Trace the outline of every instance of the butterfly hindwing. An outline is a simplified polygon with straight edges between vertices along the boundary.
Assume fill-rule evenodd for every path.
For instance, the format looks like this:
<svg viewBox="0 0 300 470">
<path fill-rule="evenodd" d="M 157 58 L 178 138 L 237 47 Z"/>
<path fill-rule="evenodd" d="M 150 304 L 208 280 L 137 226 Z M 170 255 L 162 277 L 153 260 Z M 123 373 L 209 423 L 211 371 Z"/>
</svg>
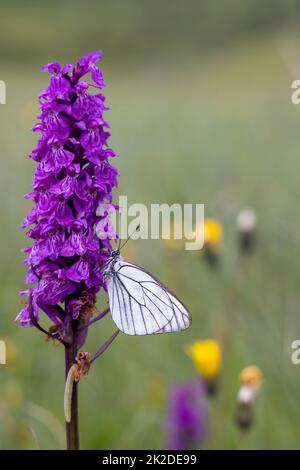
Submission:
<svg viewBox="0 0 300 470">
<path fill-rule="evenodd" d="M 167 288 L 146 271 L 139 267 L 121 260 L 117 260 L 114 264 L 111 277 L 108 281 L 108 291 L 111 314 L 114 321 L 120 330 L 129 335 L 145 335 L 184 330 L 190 326 L 191 320 L 189 312 L 177 298 L 167 290 Z"/>
</svg>

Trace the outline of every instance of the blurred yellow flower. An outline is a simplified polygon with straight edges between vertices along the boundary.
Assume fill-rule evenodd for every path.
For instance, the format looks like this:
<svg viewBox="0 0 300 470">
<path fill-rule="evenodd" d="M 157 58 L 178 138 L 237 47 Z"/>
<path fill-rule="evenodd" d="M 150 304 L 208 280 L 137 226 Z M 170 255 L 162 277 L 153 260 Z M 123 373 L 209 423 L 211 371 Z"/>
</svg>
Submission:
<svg viewBox="0 0 300 470">
<path fill-rule="evenodd" d="M 223 234 L 223 228 L 222 224 L 216 219 L 210 218 L 209 219 L 205 219 L 204 224 L 204 242 L 206 245 L 213 246 L 218 246 L 222 242 Z"/>
<path fill-rule="evenodd" d="M 208 380 L 212 380 L 217 377 L 220 371 L 222 359 L 222 355 L 220 346 L 218 342 L 214 340 L 209 339 L 207 340 L 200 340 L 190 345 L 186 349 L 186 353 L 191 357 L 194 362 L 196 368 L 200 374 L 204 379 Z"/>
<path fill-rule="evenodd" d="M 254 365 L 245 368 L 241 371 L 240 376 L 240 381 L 242 385 L 246 385 L 250 387 L 251 387 L 252 390 L 257 391 L 259 390 L 264 380 L 263 374 L 260 368 Z"/>
</svg>

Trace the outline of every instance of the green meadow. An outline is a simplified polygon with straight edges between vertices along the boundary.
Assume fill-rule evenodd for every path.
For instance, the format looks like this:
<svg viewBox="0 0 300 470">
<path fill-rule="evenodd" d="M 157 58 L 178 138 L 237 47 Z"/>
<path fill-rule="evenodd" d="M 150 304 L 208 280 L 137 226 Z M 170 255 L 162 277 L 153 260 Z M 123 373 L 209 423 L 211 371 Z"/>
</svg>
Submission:
<svg viewBox="0 0 300 470">
<path fill-rule="evenodd" d="M 210 449 L 253 449 L 298 448 L 300 440 L 300 367 L 291 363 L 291 342 L 300 338 L 300 303 L 299 148 L 300 108 L 291 103 L 291 81 L 299 76 L 300 43 L 298 37 L 285 29 L 258 31 L 200 53 L 196 48 L 187 55 L 170 52 L 158 51 L 158 55 L 143 56 L 137 53 L 126 60 L 115 55 L 118 44 L 110 44 L 107 52 L 93 20 L 91 30 L 85 25 L 89 50 L 104 48 L 103 70 L 108 85 L 105 92 L 110 110 L 106 116 L 112 131 L 110 143 L 120 156 L 113 162 L 120 170 L 119 187 L 114 196 L 127 195 L 129 203 L 205 203 L 205 216 L 217 218 L 225 227 L 219 269 L 210 268 L 200 252 L 172 250 L 160 240 L 139 240 L 129 242 L 125 252 L 127 259 L 143 266 L 170 287 L 190 308 L 193 318 L 192 327 L 186 332 L 164 336 L 135 338 L 120 334 L 109 350 L 93 365 L 89 374 L 80 384 L 80 417 L 81 445 L 83 449 L 160 449 L 165 447 L 165 421 L 168 389 L 172 384 L 189 380 L 196 376 L 194 365 L 184 352 L 185 345 L 198 339 L 213 338 L 221 342 L 223 361 L 219 394 L 209 401 L 209 433 L 201 448 Z M 73 50 L 69 40 L 47 42 L 41 23 L 36 26 L 35 15 L 24 8 L 26 35 L 13 34 L 7 25 L 2 35 L 13 52 L 13 58 L 4 53 L 1 57 L 0 77 L 7 85 L 7 105 L 0 105 L 0 173 L 1 223 L 0 246 L 0 338 L 7 343 L 7 366 L 0 365 L 0 449 L 40 449 L 64 448 L 63 394 L 64 390 L 64 353 L 33 328 L 21 329 L 14 319 L 23 306 L 18 291 L 24 288 L 25 267 L 20 249 L 28 243 L 20 225 L 31 206 L 22 196 L 31 189 L 34 165 L 26 156 L 35 145 L 36 137 L 30 130 L 38 114 L 37 96 L 47 84 L 48 76 L 39 72 L 39 66 L 50 60 L 75 61 L 84 50 L 76 41 Z M 253 428 L 246 432 L 239 431 L 233 422 L 241 368 L 254 363 L 262 369 L 265 379 L 257 404 Z M 238 249 L 236 223 L 237 211 L 246 206 L 254 207 L 258 220 L 258 241 L 256 251 L 250 256 L 241 256 Z M 84 349 L 93 352 L 109 337 L 115 326 L 108 316 L 92 327 Z M 22 28 L 22 6 L 16 19 L 15 32 Z M 99 310 L 106 307 L 107 298 L 100 294 L 98 304 Z M 58 32 L 67 37 L 60 17 Z M 70 2 L 63 2 L 63 9 L 76 7 Z M 106 4 L 104 9 L 110 20 L 113 16 Z M 55 14 L 47 2 L 46 14 Z M 13 10 L 6 5 L 7 14 L 13 17 Z M 29 46 L 33 48 L 32 58 L 28 52 Z"/>
</svg>

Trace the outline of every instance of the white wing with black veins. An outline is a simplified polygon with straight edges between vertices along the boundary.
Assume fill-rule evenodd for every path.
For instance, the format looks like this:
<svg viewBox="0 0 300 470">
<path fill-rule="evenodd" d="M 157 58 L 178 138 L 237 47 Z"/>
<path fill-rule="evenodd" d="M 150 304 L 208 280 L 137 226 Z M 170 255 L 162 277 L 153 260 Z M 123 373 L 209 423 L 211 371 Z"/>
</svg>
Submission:
<svg viewBox="0 0 300 470">
<path fill-rule="evenodd" d="M 114 264 L 111 277 L 107 282 L 110 308 L 112 317 L 118 328 L 123 332 L 129 335 L 146 335 L 180 331 L 188 328 L 191 323 L 191 317 L 186 307 L 162 284 L 151 275 L 138 266 L 126 262 L 118 259 Z"/>
</svg>

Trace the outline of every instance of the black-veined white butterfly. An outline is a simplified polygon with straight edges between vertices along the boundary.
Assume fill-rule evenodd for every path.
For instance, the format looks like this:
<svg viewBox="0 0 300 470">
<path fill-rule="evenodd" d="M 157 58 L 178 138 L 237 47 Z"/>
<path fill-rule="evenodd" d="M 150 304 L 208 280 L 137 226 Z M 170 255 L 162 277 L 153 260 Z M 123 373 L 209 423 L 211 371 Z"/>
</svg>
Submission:
<svg viewBox="0 0 300 470">
<path fill-rule="evenodd" d="M 129 335 L 147 335 L 179 331 L 187 329 L 191 323 L 191 315 L 185 306 L 163 284 L 142 268 L 136 265 L 124 261 L 120 253 L 120 249 L 113 250 L 105 266 L 103 273 L 107 283 L 110 309 L 112 318 L 119 330 Z"/>
</svg>

